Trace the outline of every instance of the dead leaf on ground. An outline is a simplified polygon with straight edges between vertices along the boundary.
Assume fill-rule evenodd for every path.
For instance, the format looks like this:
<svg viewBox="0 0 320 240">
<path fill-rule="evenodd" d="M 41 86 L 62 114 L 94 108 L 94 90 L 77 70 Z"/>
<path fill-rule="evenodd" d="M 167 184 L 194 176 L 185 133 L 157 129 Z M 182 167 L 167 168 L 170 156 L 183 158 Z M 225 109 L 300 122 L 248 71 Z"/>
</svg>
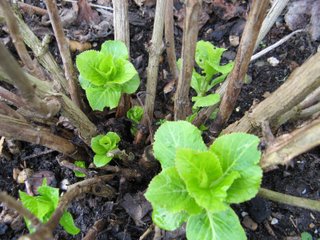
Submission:
<svg viewBox="0 0 320 240">
<path fill-rule="evenodd" d="M 288 7 L 288 11 L 285 16 L 286 23 L 291 30 L 303 29 L 307 28 L 310 33 L 313 40 L 318 40 L 320 37 L 320 0 L 298 0 L 292 2 Z"/>
<path fill-rule="evenodd" d="M 82 43 L 78 41 L 74 40 L 68 40 L 70 50 L 73 52 L 80 51 L 78 52 L 83 52 L 83 51 L 91 49 L 92 47 L 91 43 L 87 42 Z"/>
<path fill-rule="evenodd" d="M 137 5 L 141 7 L 142 6 L 151 7 L 155 5 L 156 4 L 156 0 L 134 0 L 134 1 Z"/>
<path fill-rule="evenodd" d="M 84 21 L 88 23 L 94 23 L 96 24 L 100 22 L 100 18 L 97 12 L 92 10 L 92 9 L 88 3 L 87 0 L 79 0 L 78 3 L 79 10 L 78 14 L 77 21 L 81 23 Z"/>
<path fill-rule="evenodd" d="M 152 209 L 150 204 L 145 198 L 141 192 L 137 192 L 139 193 L 133 195 L 128 193 L 124 196 L 123 200 L 120 205 L 122 206 L 129 215 L 135 222 L 136 226 L 141 226 L 145 224 L 142 220 L 143 217 Z"/>
<path fill-rule="evenodd" d="M 232 18 L 237 17 L 241 17 L 246 18 L 246 14 L 247 10 L 243 4 L 241 4 L 241 1 L 236 1 L 235 3 L 231 3 L 225 0 L 212 0 L 212 4 L 214 9 L 214 13 L 220 18 L 224 20 L 229 20 Z"/>
</svg>

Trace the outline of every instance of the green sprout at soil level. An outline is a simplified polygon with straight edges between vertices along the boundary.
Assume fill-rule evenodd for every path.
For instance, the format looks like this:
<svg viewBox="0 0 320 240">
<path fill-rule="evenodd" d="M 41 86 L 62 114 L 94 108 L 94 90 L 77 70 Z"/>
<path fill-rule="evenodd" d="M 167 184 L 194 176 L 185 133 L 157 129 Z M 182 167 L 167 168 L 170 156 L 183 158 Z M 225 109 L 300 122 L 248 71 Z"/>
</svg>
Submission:
<svg viewBox="0 0 320 240">
<path fill-rule="evenodd" d="M 100 51 L 90 50 L 83 52 L 76 57 L 76 64 L 80 74 L 79 79 L 81 87 L 85 90 L 87 98 L 92 109 L 102 111 L 106 107 L 112 109 L 118 106 L 120 99 L 122 93 L 132 94 L 139 88 L 140 80 L 138 73 L 133 65 L 128 61 L 129 53 L 124 43 L 120 41 L 114 41 L 110 40 L 103 43 Z"/>
<path fill-rule="evenodd" d="M 153 148 L 156 159 L 160 161 L 162 172 L 153 178 L 145 194 L 147 200 L 151 202 L 153 209 L 153 222 L 161 228 L 170 231 L 177 229 L 182 223 L 187 222 L 186 235 L 188 239 L 193 240 L 231 239 L 240 240 L 247 238 L 236 214 L 230 206 L 231 204 L 244 202 L 254 197 L 257 193 L 260 187 L 262 176 L 262 169 L 258 166 L 261 154 L 258 148 L 259 138 L 253 135 L 242 133 L 234 133 L 221 136 L 208 148 L 203 141 L 200 130 L 188 122 L 184 121 L 168 122 L 162 124 L 156 132 Z"/>
<path fill-rule="evenodd" d="M 39 194 L 38 196 L 31 196 L 24 192 L 19 191 L 19 196 L 22 203 L 25 208 L 26 208 L 38 218 L 42 223 L 46 223 L 50 218 L 57 208 L 59 201 L 59 190 L 60 189 L 48 186 L 45 178 L 42 185 L 37 190 Z M 70 234 L 75 235 L 79 233 L 80 229 L 75 226 L 72 216 L 69 212 L 65 211 L 62 216 L 59 222 L 66 232 Z M 25 218 L 26 225 L 31 233 L 35 231 L 31 224 L 30 220 Z"/>
</svg>

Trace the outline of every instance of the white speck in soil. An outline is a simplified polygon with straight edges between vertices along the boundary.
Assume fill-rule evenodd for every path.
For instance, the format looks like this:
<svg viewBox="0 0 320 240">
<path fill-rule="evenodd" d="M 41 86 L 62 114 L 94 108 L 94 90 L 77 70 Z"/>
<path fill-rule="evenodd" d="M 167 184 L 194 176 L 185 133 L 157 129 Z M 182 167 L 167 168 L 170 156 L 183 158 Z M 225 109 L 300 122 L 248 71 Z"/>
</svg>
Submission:
<svg viewBox="0 0 320 240">
<path fill-rule="evenodd" d="M 272 218 L 271 223 L 271 225 L 275 225 L 278 224 L 279 220 L 276 218 Z"/>
</svg>

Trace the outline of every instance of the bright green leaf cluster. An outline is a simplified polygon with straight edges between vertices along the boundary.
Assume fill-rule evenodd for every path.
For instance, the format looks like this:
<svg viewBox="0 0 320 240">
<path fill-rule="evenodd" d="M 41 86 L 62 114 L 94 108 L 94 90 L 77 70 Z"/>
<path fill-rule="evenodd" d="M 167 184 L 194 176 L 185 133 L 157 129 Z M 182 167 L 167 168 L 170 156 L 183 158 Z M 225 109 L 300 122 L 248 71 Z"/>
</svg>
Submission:
<svg viewBox="0 0 320 240">
<path fill-rule="evenodd" d="M 183 222 L 187 222 L 187 238 L 194 240 L 229 239 L 247 239 L 237 216 L 229 205 L 233 203 L 238 203 L 249 200 L 257 194 L 262 178 L 262 170 L 258 165 L 261 155 L 258 150 L 259 138 L 253 135 L 242 133 L 236 133 L 220 136 L 208 149 L 203 141 L 200 130 L 185 120 L 176 122 L 166 122 L 160 126 L 155 135 L 155 141 L 153 146 L 154 154 L 161 164 L 162 172 L 153 178 L 145 195 L 153 207 L 153 221 L 160 227 L 167 230 L 173 230 L 179 227 Z"/>
<path fill-rule="evenodd" d="M 97 167 L 101 167 L 104 166 L 111 161 L 113 157 L 109 156 L 108 155 L 109 152 L 113 150 L 118 148 L 118 144 L 121 140 L 118 134 L 113 132 L 109 132 L 105 135 L 99 135 L 91 139 L 91 147 L 95 154 L 94 159 L 94 163 Z"/>
<path fill-rule="evenodd" d="M 46 179 L 43 183 L 38 189 L 39 196 L 31 196 L 24 192 L 19 191 L 19 196 L 22 203 L 24 207 L 25 207 L 38 218 L 41 222 L 46 223 L 50 218 L 58 206 L 59 200 L 59 189 L 51 187 L 46 185 Z M 75 235 L 79 233 L 80 229 L 75 226 L 72 216 L 69 212 L 65 211 L 62 216 L 59 222 L 66 232 L 70 234 Z M 32 228 L 31 223 L 28 219 L 25 219 L 28 228 L 30 232 L 34 232 L 36 230 Z"/>
<path fill-rule="evenodd" d="M 135 135 L 137 131 L 137 127 L 142 118 L 144 113 L 144 109 L 140 106 L 135 106 L 131 108 L 130 108 L 127 113 L 127 118 L 131 120 L 132 122 L 132 126 L 130 130 L 132 135 Z"/>
<path fill-rule="evenodd" d="M 85 161 L 76 161 L 75 160 L 74 165 L 78 167 L 83 168 L 85 169 L 86 167 Z M 82 178 L 86 176 L 85 174 L 79 171 L 75 170 L 74 172 L 76 177 Z"/>
<path fill-rule="evenodd" d="M 232 69 L 234 64 L 231 62 L 225 65 L 221 66 L 220 63 L 223 52 L 227 49 L 216 47 L 209 42 L 200 40 L 202 41 L 198 41 L 196 47 L 195 60 L 200 69 L 202 70 L 200 74 L 194 70 L 193 71 L 191 83 L 192 88 L 196 91 L 198 96 L 205 96 L 207 92 L 211 90 L 214 86 L 222 82 L 226 77 Z"/>
<path fill-rule="evenodd" d="M 101 111 L 106 107 L 112 109 L 118 106 L 122 92 L 130 94 L 135 92 L 138 88 L 140 83 L 140 79 L 134 66 L 128 60 L 128 51 L 124 43 L 120 41 L 112 41 L 110 40 L 103 43 L 100 51 L 91 50 L 85 51 L 78 55 L 76 59 L 76 64 L 80 74 L 79 79 L 81 87 L 85 90 L 89 103 L 92 109 Z"/>
</svg>

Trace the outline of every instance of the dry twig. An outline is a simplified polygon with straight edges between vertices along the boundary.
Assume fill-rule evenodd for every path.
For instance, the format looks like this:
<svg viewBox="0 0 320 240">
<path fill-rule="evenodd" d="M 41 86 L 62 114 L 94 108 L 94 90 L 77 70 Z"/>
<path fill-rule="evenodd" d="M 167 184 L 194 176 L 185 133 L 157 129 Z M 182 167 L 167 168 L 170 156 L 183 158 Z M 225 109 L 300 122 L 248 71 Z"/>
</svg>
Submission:
<svg viewBox="0 0 320 240">
<path fill-rule="evenodd" d="M 113 10 L 114 35 L 114 39 L 117 40 L 123 41 L 127 47 L 129 54 L 129 59 L 130 57 L 130 34 L 129 30 L 128 9 L 128 0 L 113 0 L 113 6 L 114 12 Z M 116 114 L 116 118 L 123 117 L 130 107 L 130 96 L 127 94 L 122 94 L 119 104 L 117 108 Z"/>
<path fill-rule="evenodd" d="M 181 64 L 181 68 L 178 81 L 174 104 L 174 119 L 177 120 L 184 119 L 191 113 L 191 109 L 189 97 L 189 93 L 191 82 L 193 67 L 194 67 L 195 57 L 196 44 L 198 35 L 199 22 L 198 22 L 200 10 L 202 4 L 202 0 L 186 0 L 186 13 L 184 25 L 184 29 L 182 43 Z"/>
<path fill-rule="evenodd" d="M 81 108 L 80 96 L 79 87 L 78 88 L 76 77 L 72 60 L 67 39 L 65 37 L 61 21 L 59 15 L 55 0 L 45 0 L 46 4 L 51 23 L 56 39 L 62 60 L 64 66 L 65 76 L 68 82 L 70 96 L 75 105 Z"/>
<path fill-rule="evenodd" d="M 37 227 L 42 224 L 41 223 L 37 217 L 33 215 L 30 211 L 23 207 L 23 205 L 15 199 L 4 192 L 0 192 L 0 202 L 2 202 L 8 206 L 10 208 L 15 210 L 22 216 L 28 219 L 34 227 Z"/>
<path fill-rule="evenodd" d="M 21 37 L 18 26 L 17 21 L 9 4 L 7 1 L 0 1 L 0 5 L 2 13 L 6 20 L 7 25 L 12 39 L 13 44 L 14 44 L 18 54 L 23 63 L 27 68 L 30 73 L 41 79 L 45 78 L 43 73 L 42 70 L 38 64 L 36 60 L 32 60 Z"/>
<path fill-rule="evenodd" d="M 260 188 L 258 195 L 259 196 L 265 198 L 281 203 L 303 208 L 320 212 L 320 201 L 318 200 L 311 200 L 309 199 L 292 196 L 285 194 L 280 193 L 270 190 L 262 188 Z"/>
<path fill-rule="evenodd" d="M 263 20 L 269 4 L 269 0 L 265 0 L 261 1 L 254 1 L 245 27 L 235 61 L 235 65 L 232 71 L 228 76 L 228 84 L 226 92 L 223 97 L 219 108 L 219 112 L 212 126 L 210 126 L 210 131 L 215 135 L 219 134 L 225 124 L 229 118 L 234 108 L 239 95 L 243 84 L 243 80 L 248 68 L 251 56 L 252 56 L 257 37 Z"/>
<path fill-rule="evenodd" d="M 146 94 L 146 98 L 144 108 L 144 113 L 141 124 L 145 130 L 149 121 L 151 125 L 151 123 L 153 116 L 155 99 L 158 74 L 159 61 L 162 50 L 162 43 L 164 24 L 165 8 L 167 0 L 157 0 L 155 16 L 153 31 L 153 33 L 151 41 L 151 45 L 149 49 L 149 59 L 147 71 L 147 79 Z M 139 129 L 135 140 L 136 144 L 141 142 L 145 135 L 144 130 Z"/>
<path fill-rule="evenodd" d="M 167 3 L 165 13 L 165 34 L 166 50 L 168 63 L 172 77 L 172 79 L 176 82 L 178 78 L 179 74 L 178 67 L 177 68 L 176 58 L 174 36 L 174 27 L 173 8 L 174 8 L 173 4 L 173 0 L 167 0 Z"/>
<path fill-rule="evenodd" d="M 2 59 L 1 63 L 1 67 L 6 74 L 14 81 L 14 85 L 17 87 L 22 97 L 28 105 L 24 107 L 27 107 L 33 110 L 39 117 L 44 118 L 50 118 L 56 115 L 60 108 L 60 103 L 56 99 L 52 98 L 45 102 L 41 99 L 35 94 L 35 89 L 29 81 L 28 81 L 26 76 L 18 64 L 5 47 L 0 43 L 0 59 Z"/>
</svg>

